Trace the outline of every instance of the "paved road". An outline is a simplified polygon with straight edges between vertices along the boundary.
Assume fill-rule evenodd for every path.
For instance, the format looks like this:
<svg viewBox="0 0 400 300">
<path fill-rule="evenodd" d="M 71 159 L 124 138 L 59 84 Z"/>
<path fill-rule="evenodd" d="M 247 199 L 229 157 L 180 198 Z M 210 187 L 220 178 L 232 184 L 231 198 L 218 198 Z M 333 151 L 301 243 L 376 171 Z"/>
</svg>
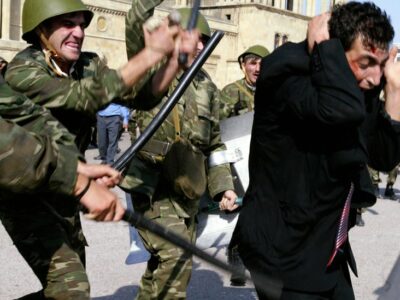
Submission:
<svg viewBox="0 0 400 300">
<path fill-rule="evenodd" d="M 365 227 L 357 227 L 352 230 L 350 237 L 358 265 L 359 278 L 353 278 L 353 283 L 357 299 L 368 300 L 392 300 L 400 298 L 400 229 L 400 202 L 380 198 L 376 205 L 368 210 L 364 215 L 366 223 Z M 87 249 L 87 267 L 92 289 L 91 293 L 92 299 L 101 300 L 118 300 L 133 299 L 136 293 L 141 275 L 145 269 L 145 264 L 130 264 L 128 258 L 130 246 L 130 229 L 128 225 L 122 222 L 118 223 L 97 223 L 83 219 L 84 230 L 90 245 Z M 0 279 L 0 300 L 14 299 L 40 289 L 40 284 L 13 246 L 3 227 L 0 225 L 0 260 L 1 264 Z M 195 258 L 193 275 L 188 290 L 188 300 L 217 299 L 257 299 L 252 284 L 242 288 L 230 287 L 228 275 Z M 224 250 L 220 249 L 209 249 L 209 252 L 225 260 Z M 93 157 L 98 154 L 97 150 L 87 150 L 88 161 L 93 161 Z M 125 134 L 120 147 L 124 150 L 128 144 L 128 138 Z M 125 202 L 125 195 L 120 189 L 115 189 L 122 201 Z M 381 193 L 383 194 L 385 176 L 382 176 Z M 396 192 L 400 196 L 400 183 L 396 183 Z"/>
</svg>

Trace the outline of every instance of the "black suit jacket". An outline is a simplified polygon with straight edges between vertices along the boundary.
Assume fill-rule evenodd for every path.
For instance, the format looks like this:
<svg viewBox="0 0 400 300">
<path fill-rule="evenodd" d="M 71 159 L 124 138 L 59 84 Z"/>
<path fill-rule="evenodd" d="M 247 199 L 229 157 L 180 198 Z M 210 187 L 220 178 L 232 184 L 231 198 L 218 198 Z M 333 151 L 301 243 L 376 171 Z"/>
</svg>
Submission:
<svg viewBox="0 0 400 300">
<path fill-rule="evenodd" d="M 255 266 L 260 272 L 280 278 L 286 288 L 308 291 L 321 291 L 330 289 L 336 284 L 340 260 L 352 260 L 350 245 L 345 246 L 345 254 L 329 269 L 326 265 L 333 250 L 339 219 L 352 181 L 355 185 L 352 208 L 372 205 L 376 202 L 366 163 L 379 170 L 391 170 L 400 160 L 399 124 L 392 121 L 383 108 L 383 103 L 378 99 L 381 87 L 364 94 L 359 88 L 356 80 L 348 64 L 340 41 L 333 39 L 316 45 L 311 56 L 307 53 L 307 46 L 305 42 L 297 44 L 287 43 L 263 60 L 255 97 L 255 113 L 252 134 L 249 163 L 250 181 L 234 236 L 239 245 L 239 251 L 245 263 L 250 269 Z M 351 261 L 351 266 L 356 273 L 355 262 Z"/>
</svg>

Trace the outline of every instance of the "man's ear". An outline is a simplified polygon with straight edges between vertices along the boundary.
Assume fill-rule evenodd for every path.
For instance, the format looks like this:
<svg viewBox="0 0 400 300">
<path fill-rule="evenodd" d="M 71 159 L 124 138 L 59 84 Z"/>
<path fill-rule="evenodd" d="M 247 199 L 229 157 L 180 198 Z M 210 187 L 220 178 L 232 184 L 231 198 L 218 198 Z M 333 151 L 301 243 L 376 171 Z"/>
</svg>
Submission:
<svg viewBox="0 0 400 300">
<path fill-rule="evenodd" d="M 241 63 L 240 62 L 240 67 L 243 72 L 245 73 L 245 63 L 243 59 Z"/>
</svg>

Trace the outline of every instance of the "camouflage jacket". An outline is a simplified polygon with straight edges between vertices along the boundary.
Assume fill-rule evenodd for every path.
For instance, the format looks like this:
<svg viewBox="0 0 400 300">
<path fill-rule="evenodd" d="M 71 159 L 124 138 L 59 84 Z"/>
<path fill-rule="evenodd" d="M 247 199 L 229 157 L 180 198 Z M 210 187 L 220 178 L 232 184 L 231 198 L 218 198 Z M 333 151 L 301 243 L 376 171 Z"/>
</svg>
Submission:
<svg viewBox="0 0 400 300">
<path fill-rule="evenodd" d="M 229 84 L 222 89 L 221 93 L 220 120 L 234 116 L 240 115 L 247 112 L 254 110 L 254 97 L 255 91 L 248 87 L 246 83 L 244 78 Z"/>
<path fill-rule="evenodd" d="M 125 40 L 128 60 L 135 55 L 145 46 L 143 28 L 144 23 L 154 14 L 154 10 L 156 6 L 163 2 L 163 0 L 132 0 L 132 5 L 130 9 L 127 13 L 125 21 Z M 135 86 L 135 90 L 131 93 L 135 95 L 145 86 L 145 91 L 149 91 L 150 86 L 146 86 L 146 84 L 151 82 L 149 80 L 154 72 L 161 66 L 161 62 L 148 71 L 142 78 Z M 139 109 L 148 109 L 150 106 L 143 106 Z M 150 101 L 151 108 L 155 105 L 154 101 Z"/>
<path fill-rule="evenodd" d="M 145 21 L 153 15 L 155 7 L 164 1 L 162 0 L 132 0 L 132 5 L 130 9 L 127 14 L 125 22 L 125 31 L 127 51 L 128 58 L 130 58 L 140 51 L 144 46 L 143 23 L 144 25 Z"/>
<path fill-rule="evenodd" d="M 7 84 L 0 84 L 0 135 L 0 167 L 1 171 L 0 182 L 0 187 L 17 192 L 31 192 L 43 189 L 50 191 L 56 191 L 68 195 L 72 194 L 76 179 L 77 162 L 80 155 L 73 142 L 74 137 L 50 115 L 49 111 L 33 104 L 28 98 L 15 92 Z"/>
<path fill-rule="evenodd" d="M 34 46 L 30 46 L 16 55 L 10 63 L 6 73 L 6 80 L 13 89 L 26 95 L 36 103 L 50 109 L 53 115 L 72 133 L 76 136 L 76 143 L 81 151 L 86 150 L 92 126 L 95 120 L 95 114 L 99 109 L 112 101 L 121 101 L 122 97 L 132 105 L 140 105 L 140 103 L 133 103 L 134 90 L 126 88 L 117 70 L 109 69 L 99 58 L 96 54 L 83 52 L 73 68 L 69 77 L 59 77 L 47 66 L 43 52 Z M 143 88 L 143 93 L 150 92 Z"/>
</svg>

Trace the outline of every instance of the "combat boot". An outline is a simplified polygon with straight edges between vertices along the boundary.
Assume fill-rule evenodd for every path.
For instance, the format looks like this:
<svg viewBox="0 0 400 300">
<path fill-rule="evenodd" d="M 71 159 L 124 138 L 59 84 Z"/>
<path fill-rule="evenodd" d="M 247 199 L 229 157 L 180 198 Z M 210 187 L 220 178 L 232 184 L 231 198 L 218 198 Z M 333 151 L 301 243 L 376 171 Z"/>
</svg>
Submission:
<svg viewBox="0 0 400 300">
<path fill-rule="evenodd" d="M 245 267 L 239 255 L 238 251 L 237 246 L 235 246 L 231 248 L 228 248 L 228 263 L 233 267 L 235 271 L 232 274 L 230 279 L 231 283 L 231 286 L 245 286 L 246 282 L 245 269 Z"/>
<path fill-rule="evenodd" d="M 357 212 L 356 219 L 356 225 L 361 227 L 365 226 L 365 222 L 363 218 L 362 219 L 362 214 L 361 212 Z"/>
<path fill-rule="evenodd" d="M 398 199 L 393 189 L 393 186 L 388 184 L 386 187 L 384 194 L 385 197 L 392 200 L 396 200 Z"/>
<path fill-rule="evenodd" d="M 375 196 L 378 198 L 380 197 L 380 193 L 378 183 L 375 183 L 373 184 Z"/>
</svg>

